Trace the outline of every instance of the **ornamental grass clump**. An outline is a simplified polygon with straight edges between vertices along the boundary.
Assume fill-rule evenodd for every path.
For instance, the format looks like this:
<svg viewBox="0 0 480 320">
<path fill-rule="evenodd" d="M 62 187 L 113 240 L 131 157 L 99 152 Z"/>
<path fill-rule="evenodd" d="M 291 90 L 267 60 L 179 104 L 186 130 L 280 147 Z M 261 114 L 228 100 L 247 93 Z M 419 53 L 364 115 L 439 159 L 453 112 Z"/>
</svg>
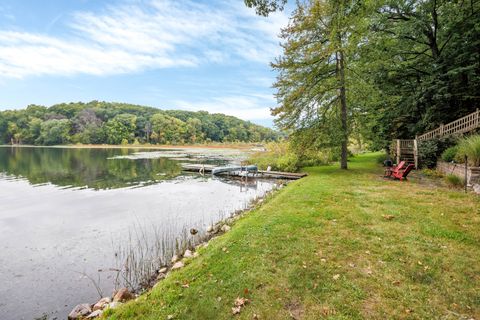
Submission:
<svg viewBox="0 0 480 320">
<path fill-rule="evenodd" d="M 446 162 L 453 162 L 455 159 L 457 155 L 458 151 L 458 146 L 452 146 L 454 147 L 447 148 L 441 155 L 441 159 Z"/>
<path fill-rule="evenodd" d="M 457 154 L 455 159 L 459 162 L 464 162 L 465 155 L 467 156 L 468 162 L 471 166 L 476 166 L 474 167 L 480 166 L 480 135 L 474 135 L 464 139 L 459 143 L 458 148 Z"/>
<path fill-rule="evenodd" d="M 461 178 L 453 174 L 447 174 L 449 175 L 445 176 L 445 180 L 448 185 L 453 188 L 459 188 L 463 186 L 464 184 L 464 180 Z"/>
</svg>

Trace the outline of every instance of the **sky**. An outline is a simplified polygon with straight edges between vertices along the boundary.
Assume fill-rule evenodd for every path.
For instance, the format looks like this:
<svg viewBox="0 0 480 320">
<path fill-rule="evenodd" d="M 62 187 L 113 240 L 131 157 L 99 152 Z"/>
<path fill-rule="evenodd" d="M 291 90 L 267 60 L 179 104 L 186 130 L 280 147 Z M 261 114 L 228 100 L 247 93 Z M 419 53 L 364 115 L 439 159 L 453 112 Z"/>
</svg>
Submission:
<svg viewBox="0 0 480 320">
<path fill-rule="evenodd" d="M 255 15 L 254 9 L 247 8 L 242 0 L 198 0 L 194 1 L 172 0 L 1 0 L 0 5 L 0 110 L 25 108 L 29 103 L 48 106 L 58 103 L 96 100 L 131 103 L 167 109 L 203 110 L 228 114 L 263 125 L 272 126 L 271 108 L 277 104 L 272 87 L 276 75 L 269 65 L 281 52 L 279 32 L 288 22 L 288 12 L 275 13 L 266 18 Z"/>
</svg>

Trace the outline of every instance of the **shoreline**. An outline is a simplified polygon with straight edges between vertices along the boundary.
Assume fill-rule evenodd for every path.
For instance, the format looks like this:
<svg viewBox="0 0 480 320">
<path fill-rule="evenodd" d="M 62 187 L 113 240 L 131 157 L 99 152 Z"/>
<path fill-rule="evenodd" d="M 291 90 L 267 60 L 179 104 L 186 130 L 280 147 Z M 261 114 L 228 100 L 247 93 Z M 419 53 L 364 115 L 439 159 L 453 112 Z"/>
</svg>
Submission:
<svg viewBox="0 0 480 320">
<path fill-rule="evenodd" d="M 289 319 L 315 319 L 331 317 L 350 319 L 404 318 L 409 317 L 427 319 L 444 317 L 454 312 L 465 318 L 476 318 L 480 313 L 475 275 L 480 272 L 477 262 L 480 251 L 478 229 L 480 222 L 477 216 L 480 200 L 477 196 L 445 188 L 433 188 L 418 183 L 414 177 L 407 181 L 386 181 L 381 177 L 382 169 L 375 160 L 379 154 L 371 153 L 353 157 L 350 162 L 351 170 L 342 170 L 336 166 L 307 167 L 308 177 L 291 183 L 260 206 L 237 221 L 230 232 L 210 240 L 207 248 L 201 248 L 199 257 L 191 260 L 181 270 L 173 272 L 154 289 L 119 307 L 105 312 L 102 318 L 116 320 L 145 319 Z"/>
<path fill-rule="evenodd" d="M 254 210 L 258 210 L 263 204 L 267 200 L 272 198 L 291 181 L 284 180 L 262 196 L 251 201 L 245 209 L 237 210 L 232 213 L 229 217 L 221 220 L 207 227 L 206 232 L 202 234 L 194 246 L 190 247 L 188 241 L 179 252 L 174 252 L 174 255 L 169 259 L 170 263 L 160 266 L 152 276 L 148 285 L 141 285 L 137 288 L 131 291 L 127 288 L 123 287 L 114 291 L 111 297 L 103 297 L 95 303 L 80 303 L 74 307 L 68 316 L 70 320 L 81 319 L 93 319 L 101 317 L 103 313 L 112 311 L 126 302 L 133 300 L 138 301 L 138 298 L 147 295 L 163 281 L 172 275 L 172 273 L 183 268 L 200 255 L 199 250 L 208 247 L 211 240 L 215 239 L 229 232 L 238 220 Z M 199 231 L 195 229 L 189 229 L 192 236 Z"/>
<path fill-rule="evenodd" d="M 240 144 L 230 143 L 224 144 L 218 143 L 220 144 L 197 144 L 175 145 L 135 145 L 131 144 L 127 145 L 116 145 L 100 144 L 102 145 L 95 144 L 87 145 L 83 144 L 67 145 L 53 145 L 49 146 L 25 145 L 0 145 L 0 147 L 23 148 L 54 148 L 77 149 L 158 149 L 162 150 L 167 149 L 226 149 L 249 150 L 253 148 L 262 143 L 250 143 Z"/>
</svg>

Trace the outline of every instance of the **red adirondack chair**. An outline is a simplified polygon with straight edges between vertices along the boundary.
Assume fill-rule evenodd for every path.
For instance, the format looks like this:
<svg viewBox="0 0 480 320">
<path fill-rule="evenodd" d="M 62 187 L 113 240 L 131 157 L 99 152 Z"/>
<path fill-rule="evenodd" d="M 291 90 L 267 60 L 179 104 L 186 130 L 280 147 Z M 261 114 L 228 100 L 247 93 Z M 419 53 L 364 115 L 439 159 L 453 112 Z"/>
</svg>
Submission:
<svg viewBox="0 0 480 320">
<path fill-rule="evenodd" d="M 395 171 L 392 172 L 392 177 L 393 175 L 394 179 L 405 180 L 410 172 L 415 166 L 413 164 L 409 164 L 405 169 L 402 169 Z"/>
<path fill-rule="evenodd" d="M 401 161 L 397 166 L 390 167 L 385 169 L 384 177 L 392 177 L 392 176 L 394 172 L 398 172 L 403 169 L 406 163 L 405 161 Z"/>
</svg>

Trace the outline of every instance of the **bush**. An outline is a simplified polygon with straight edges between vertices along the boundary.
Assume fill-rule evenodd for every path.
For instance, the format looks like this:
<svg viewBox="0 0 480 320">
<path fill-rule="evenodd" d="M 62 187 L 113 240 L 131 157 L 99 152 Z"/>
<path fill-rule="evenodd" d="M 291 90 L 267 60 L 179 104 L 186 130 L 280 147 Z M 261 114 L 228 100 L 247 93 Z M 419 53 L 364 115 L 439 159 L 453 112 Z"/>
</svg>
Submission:
<svg viewBox="0 0 480 320">
<path fill-rule="evenodd" d="M 451 187 L 458 188 L 460 188 L 464 186 L 464 180 L 457 176 L 452 174 L 448 174 L 445 178 L 446 183 Z"/>
<path fill-rule="evenodd" d="M 266 170 L 269 165 L 272 170 L 278 171 L 295 172 L 299 171 L 301 167 L 321 165 L 329 163 L 331 160 L 331 153 L 327 151 L 307 151 L 301 157 L 290 147 L 289 143 L 284 141 L 285 142 L 273 142 L 266 145 L 266 152 L 259 152 L 251 155 L 247 161 L 250 164 L 255 164 L 262 170 Z"/>
<path fill-rule="evenodd" d="M 446 149 L 451 146 L 455 144 L 455 140 L 449 136 L 448 138 L 434 139 L 425 141 L 421 141 L 418 146 L 418 151 L 420 166 L 424 168 L 435 168 L 437 160 Z"/>
<path fill-rule="evenodd" d="M 448 162 L 452 162 L 454 161 L 458 151 L 458 146 L 455 146 L 448 148 L 442 153 L 441 157 L 443 161 Z"/>
<path fill-rule="evenodd" d="M 466 155 L 468 159 L 469 164 L 472 166 L 480 166 L 480 135 L 473 135 L 460 141 L 458 145 L 458 149 L 455 160 L 459 162 L 464 162 L 464 156 Z"/>
</svg>

